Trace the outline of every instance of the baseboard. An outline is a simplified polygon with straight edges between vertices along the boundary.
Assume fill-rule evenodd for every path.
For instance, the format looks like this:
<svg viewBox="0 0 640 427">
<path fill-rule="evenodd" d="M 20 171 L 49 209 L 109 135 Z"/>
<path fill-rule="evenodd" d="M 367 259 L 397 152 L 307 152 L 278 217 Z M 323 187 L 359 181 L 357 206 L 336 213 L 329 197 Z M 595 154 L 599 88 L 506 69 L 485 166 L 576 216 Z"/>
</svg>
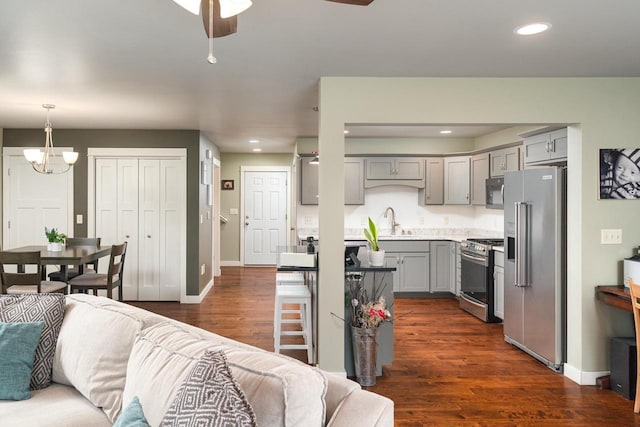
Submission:
<svg viewBox="0 0 640 427">
<path fill-rule="evenodd" d="M 611 373 L 608 371 L 599 371 L 595 372 L 581 371 L 565 362 L 564 367 L 564 376 L 568 378 L 576 383 L 580 385 L 596 385 L 596 379 L 602 376 L 608 375 Z"/>
<path fill-rule="evenodd" d="M 221 261 L 220 264 L 222 266 L 241 266 L 243 265 L 239 262 L 241 261 Z"/>
<path fill-rule="evenodd" d="M 182 295 L 180 301 L 181 304 L 200 304 L 204 298 L 212 288 L 214 283 L 212 278 L 199 295 Z"/>
</svg>

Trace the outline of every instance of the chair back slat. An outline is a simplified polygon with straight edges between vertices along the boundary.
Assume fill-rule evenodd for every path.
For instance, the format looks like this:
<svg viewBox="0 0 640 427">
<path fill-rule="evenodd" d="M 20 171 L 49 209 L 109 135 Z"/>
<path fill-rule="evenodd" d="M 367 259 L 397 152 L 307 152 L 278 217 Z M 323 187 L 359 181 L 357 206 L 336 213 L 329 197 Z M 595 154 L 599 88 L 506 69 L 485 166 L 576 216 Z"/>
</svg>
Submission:
<svg viewBox="0 0 640 427">
<path fill-rule="evenodd" d="M 108 272 L 108 283 L 113 283 L 117 282 L 122 283 L 122 279 L 126 252 L 127 243 L 126 240 L 123 244 L 119 245 L 113 245 L 111 251 L 110 262 Z"/>
</svg>

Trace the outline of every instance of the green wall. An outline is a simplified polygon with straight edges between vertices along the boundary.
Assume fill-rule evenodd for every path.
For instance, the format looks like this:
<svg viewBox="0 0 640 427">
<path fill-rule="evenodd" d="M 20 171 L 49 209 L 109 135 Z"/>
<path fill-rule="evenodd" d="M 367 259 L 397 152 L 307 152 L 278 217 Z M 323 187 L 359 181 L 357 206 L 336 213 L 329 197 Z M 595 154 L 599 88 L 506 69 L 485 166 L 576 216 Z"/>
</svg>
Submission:
<svg viewBox="0 0 640 427">
<path fill-rule="evenodd" d="M 229 219 L 227 223 L 221 225 L 221 262 L 236 264 L 240 263 L 240 227 L 242 223 L 239 215 L 232 215 L 229 210 L 233 208 L 238 210 L 239 214 L 241 205 L 240 196 L 240 188 L 241 182 L 240 178 L 242 166 L 284 166 L 291 167 L 293 162 L 293 154 L 259 154 L 221 153 L 221 180 L 234 180 L 234 190 L 227 190 L 221 191 L 221 214 Z"/>
<path fill-rule="evenodd" d="M 187 263 L 186 267 L 187 275 L 187 295 L 199 295 L 202 288 L 199 277 L 199 242 L 200 238 L 199 221 L 199 208 L 200 204 L 199 185 L 200 131 L 156 130 L 104 130 L 54 129 L 53 138 L 56 146 L 72 146 L 79 154 L 78 162 L 74 165 L 74 216 L 81 213 L 86 219 L 88 209 L 87 202 L 87 148 L 103 148 L 107 147 L 124 148 L 187 148 L 187 153 Z M 42 129 L 4 129 L 3 141 L 5 147 L 41 146 L 45 143 Z M 74 226 L 74 236 L 87 236 L 87 220 L 82 224 Z"/>
<path fill-rule="evenodd" d="M 640 228 L 636 225 L 640 201 L 598 200 L 598 148 L 637 147 L 640 133 L 640 78 L 355 78 L 327 77 L 320 80 L 319 150 L 322 157 L 319 167 L 319 233 L 324 248 L 319 254 L 321 292 L 319 296 L 319 360 L 321 368 L 343 373 L 342 341 L 343 325 L 329 314 L 343 310 L 343 265 L 342 258 L 344 210 L 335 208 L 343 205 L 344 184 L 342 163 L 345 152 L 344 123 L 465 124 L 495 123 L 532 126 L 559 123 L 576 123 L 569 129 L 568 196 L 568 359 L 565 374 L 579 383 L 593 383 L 600 372 L 608 370 L 608 353 L 609 337 L 628 332 L 632 324 L 630 314 L 621 314 L 597 302 L 594 295 L 595 285 L 621 283 L 620 264 L 640 242 Z M 600 245 L 600 228 L 619 228 L 623 230 L 623 245 Z"/>
</svg>

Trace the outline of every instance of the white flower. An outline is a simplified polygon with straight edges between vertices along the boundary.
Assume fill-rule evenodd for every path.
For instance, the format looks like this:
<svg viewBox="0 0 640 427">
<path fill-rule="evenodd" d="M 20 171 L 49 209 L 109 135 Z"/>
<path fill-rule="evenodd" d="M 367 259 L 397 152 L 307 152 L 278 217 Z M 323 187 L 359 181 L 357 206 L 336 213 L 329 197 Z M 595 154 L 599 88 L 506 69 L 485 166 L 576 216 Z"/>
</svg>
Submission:
<svg viewBox="0 0 640 427">
<path fill-rule="evenodd" d="M 355 299 L 355 298 L 351 300 L 351 303 L 353 307 L 359 306 L 358 305 L 359 303 L 357 299 Z"/>
</svg>

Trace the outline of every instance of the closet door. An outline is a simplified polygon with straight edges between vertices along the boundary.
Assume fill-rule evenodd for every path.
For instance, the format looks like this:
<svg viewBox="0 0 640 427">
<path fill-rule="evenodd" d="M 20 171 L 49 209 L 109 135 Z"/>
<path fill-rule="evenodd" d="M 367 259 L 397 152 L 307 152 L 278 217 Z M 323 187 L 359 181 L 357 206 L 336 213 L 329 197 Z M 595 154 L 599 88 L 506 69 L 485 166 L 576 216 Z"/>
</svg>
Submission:
<svg viewBox="0 0 640 427">
<path fill-rule="evenodd" d="M 139 248 L 138 203 L 138 159 L 117 159 L 118 178 L 117 191 L 117 228 L 115 240 L 108 239 L 107 244 L 121 244 L 127 240 L 124 269 L 123 298 L 127 300 L 138 300 L 138 256 Z"/>
<path fill-rule="evenodd" d="M 180 299 L 180 288 L 182 267 L 181 262 L 181 254 L 184 249 L 180 246 L 180 226 L 182 222 L 181 195 L 185 188 L 184 173 L 179 160 L 160 160 L 159 213 L 159 240 L 160 244 L 159 253 L 159 284 L 159 299 L 166 301 L 175 301 Z"/>
<path fill-rule="evenodd" d="M 159 160 L 139 160 L 138 167 L 138 220 L 140 233 L 139 237 L 138 270 L 138 300 L 158 300 L 160 293 L 160 271 L 159 254 L 161 241 L 159 219 L 160 193 L 159 189 L 160 175 Z"/>
</svg>

